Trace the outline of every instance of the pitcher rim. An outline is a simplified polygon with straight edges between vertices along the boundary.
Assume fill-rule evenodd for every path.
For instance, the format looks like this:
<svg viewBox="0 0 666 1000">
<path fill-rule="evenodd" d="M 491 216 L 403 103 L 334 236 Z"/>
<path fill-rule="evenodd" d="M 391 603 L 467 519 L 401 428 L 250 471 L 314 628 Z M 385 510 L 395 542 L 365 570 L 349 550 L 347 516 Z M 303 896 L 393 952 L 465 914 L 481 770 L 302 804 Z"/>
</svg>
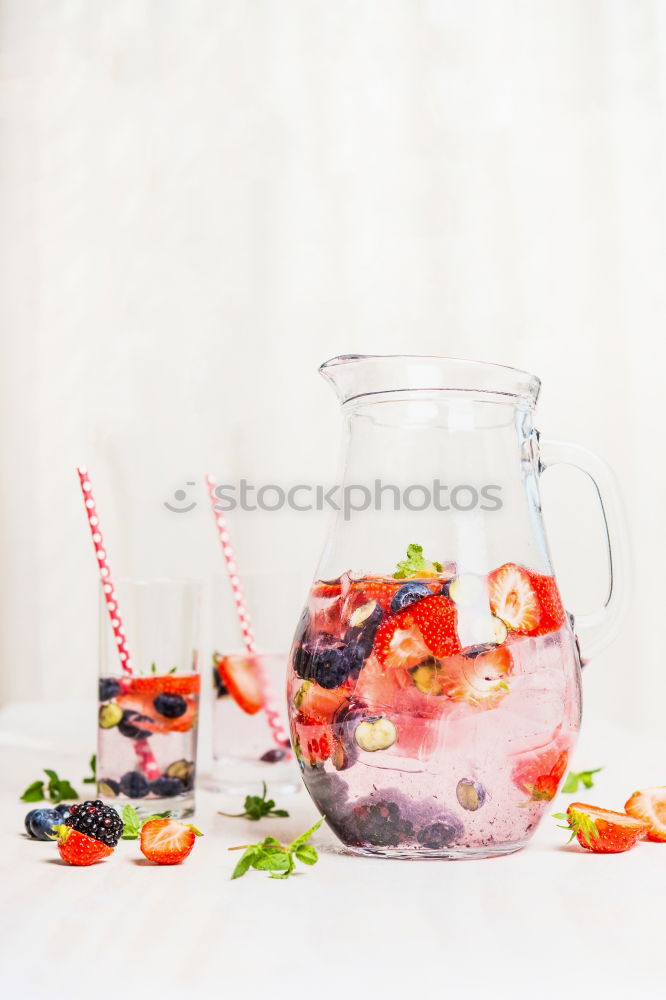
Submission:
<svg viewBox="0 0 666 1000">
<path fill-rule="evenodd" d="M 453 391 L 477 393 L 484 396 L 497 396 L 523 399 L 534 405 L 537 401 L 541 385 L 539 377 L 522 369 L 494 362 L 434 355 L 392 354 L 383 355 L 365 354 L 346 354 L 331 358 L 319 366 L 319 373 L 333 384 L 343 404 L 367 395 L 374 395 L 395 392 L 416 392 Z M 440 365 L 439 384 L 431 384 L 400 386 L 387 384 L 385 388 L 373 388 L 359 392 L 355 386 L 346 391 L 336 380 L 334 372 L 358 362 L 402 362 L 429 365 Z M 482 372 L 496 374 L 496 380 L 468 379 L 459 377 L 465 373 Z M 449 366 L 451 372 L 457 368 L 457 378 L 449 377 L 450 384 L 444 384 L 444 366 Z"/>
</svg>

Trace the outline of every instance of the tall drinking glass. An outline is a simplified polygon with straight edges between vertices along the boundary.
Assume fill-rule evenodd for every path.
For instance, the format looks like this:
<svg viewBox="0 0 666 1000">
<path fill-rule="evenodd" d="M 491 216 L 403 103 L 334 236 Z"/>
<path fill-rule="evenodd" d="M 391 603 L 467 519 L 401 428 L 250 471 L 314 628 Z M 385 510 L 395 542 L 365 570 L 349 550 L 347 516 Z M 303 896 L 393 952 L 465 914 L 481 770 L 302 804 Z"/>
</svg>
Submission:
<svg viewBox="0 0 666 1000">
<path fill-rule="evenodd" d="M 98 794 L 103 799 L 131 803 L 143 814 L 168 810 L 182 817 L 193 814 L 200 686 L 197 649 L 201 592 L 201 583 L 193 580 L 117 580 L 116 593 L 132 661 L 131 674 L 122 670 L 103 594 L 100 600 L 100 657 L 97 771 Z"/>
</svg>

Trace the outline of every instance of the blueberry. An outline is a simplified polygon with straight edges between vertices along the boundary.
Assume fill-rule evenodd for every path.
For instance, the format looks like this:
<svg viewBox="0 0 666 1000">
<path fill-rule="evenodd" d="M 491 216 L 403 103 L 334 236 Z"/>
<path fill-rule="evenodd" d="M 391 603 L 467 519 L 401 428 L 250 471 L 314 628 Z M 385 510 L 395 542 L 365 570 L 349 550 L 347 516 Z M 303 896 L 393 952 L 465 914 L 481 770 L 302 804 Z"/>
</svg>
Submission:
<svg viewBox="0 0 666 1000">
<path fill-rule="evenodd" d="M 185 714 L 188 706 L 186 701 L 181 695 L 175 694 L 162 693 L 153 698 L 153 706 L 157 712 L 167 718 L 172 719 L 178 718 Z"/>
<path fill-rule="evenodd" d="M 115 678 L 100 678 L 99 683 L 99 701 L 107 701 L 117 696 L 121 691 L 120 683 Z"/>
<path fill-rule="evenodd" d="M 119 732 L 124 736 L 131 739 L 142 739 L 151 735 L 151 731 L 140 728 L 139 722 L 153 722 L 150 718 L 135 711 L 125 711 L 118 726 Z"/>
<path fill-rule="evenodd" d="M 110 778 L 101 778 L 98 783 L 98 793 L 108 797 L 116 797 L 120 792 L 120 785 L 118 781 Z"/>
<path fill-rule="evenodd" d="M 417 839 L 422 846 L 433 849 L 439 849 L 450 846 L 459 839 L 463 832 L 462 824 L 453 816 L 446 816 L 441 819 L 431 823 L 419 831 Z"/>
<path fill-rule="evenodd" d="M 483 806 L 486 799 L 486 792 L 483 786 L 478 782 L 468 778 L 459 780 L 456 789 L 456 795 L 459 803 L 466 811 L 475 811 Z"/>
<path fill-rule="evenodd" d="M 69 816 L 71 808 L 69 804 L 61 803 L 54 807 L 54 811 L 58 813 L 61 818 L 61 822 L 64 823 Z"/>
<path fill-rule="evenodd" d="M 230 695 L 228 689 L 221 679 L 218 668 L 215 664 L 212 669 L 213 677 L 213 684 L 216 696 L 218 698 Z"/>
<path fill-rule="evenodd" d="M 142 798 L 146 796 L 150 789 L 149 783 L 143 774 L 137 771 L 132 771 L 124 774 L 120 781 L 120 790 L 129 798 Z"/>
<path fill-rule="evenodd" d="M 273 748 L 264 753 L 260 758 L 261 762 L 276 763 L 284 760 L 288 753 L 287 749 Z"/>
<path fill-rule="evenodd" d="M 424 598 L 433 596 L 429 586 L 422 582 L 416 581 L 410 581 L 402 586 L 395 594 L 391 602 L 391 611 L 397 613 L 415 602 Z"/>
<path fill-rule="evenodd" d="M 150 791 L 154 794 L 161 797 L 171 797 L 181 794 L 185 789 L 185 783 L 180 779 L 175 777 L 162 776 L 150 784 Z"/>
<path fill-rule="evenodd" d="M 172 778 L 179 778 L 184 784 L 186 789 L 190 789 L 194 786 L 195 770 L 194 762 L 181 759 L 170 764 L 165 771 L 166 776 Z"/>
<path fill-rule="evenodd" d="M 350 668 L 346 652 L 345 644 L 340 643 L 335 646 L 316 647 L 311 656 L 313 674 L 312 679 L 327 689 L 333 689 L 342 685 L 346 680 L 349 674 Z"/>
<path fill-rule="evenodd" d="M 31 820 L 35 813 L 39 811 L 38 809 L 33 809 L 28 812 L 25 817 L 24 822 L 26 832 L 28 836 L 32 837 L 32 833 L 30 825 Z"/>
<path fill-rule="evenodd" d="M 44 841 L 52 839 L 54 832 L 53 827 L 61 825 L 63 820 L 59 812 L 52 808 L 41 808 L 32 811 L 29 827 L 30 835 L 35 839 Z"/>
</svg>

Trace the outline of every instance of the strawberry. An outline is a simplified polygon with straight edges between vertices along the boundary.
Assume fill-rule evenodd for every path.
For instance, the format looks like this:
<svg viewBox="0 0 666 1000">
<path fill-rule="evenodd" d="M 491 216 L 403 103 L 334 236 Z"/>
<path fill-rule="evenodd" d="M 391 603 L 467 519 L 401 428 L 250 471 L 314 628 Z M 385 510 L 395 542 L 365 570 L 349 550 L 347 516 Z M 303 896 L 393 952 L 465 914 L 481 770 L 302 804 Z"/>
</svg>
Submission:
<svg viewBox="0 0 666 1000">
<path fill-rule="evenodd" d="M 61 825 L 58 829 L 57 845 L 62 860 L 71 865 L 78 866 L 89 866 L 110 856 L 113 852 L 113 848 L 66 825 Z"/>
<path fill-rule="evenodd" d="M 147 694 L 157 695 L 163 693 L 184 695 L 189 694 L 198 694 L 200 690 L 200 678 L 198 674 L 184 676 L 162 675 L 139 676 L 131 679 L 128 693 Z"/>
<path fill-rule="evenodd" d="M 442 596 L 432 596 L 418 601 L 399 613 L 388 617 L 381 623 L 375 637 L 374 651 L 381 665 L 385 667 L 401 667 L 405 669 L 418 665 L 430 656 L 442 657 L 454 655 L 460 651 L 461 647 L 457 632 L 457 615 L 454 603 Z"/>
<path fill-rule="evenodd" d="M 249 657 L 233 656 L 220 659 L 218 669 L 221 679 L 231 695 L 242 710 L 251 716 L 255 714 L 264 706 L 264 699 L 258 665 Z"/>
<path fill-rule="evenodd" d="M 530 580 L 535 593 L 539 610 L 539 621 L 537 627 L 529 634 L 537 636 L 546 634 L 559 629 L 565 624 L 566 616 L 554 576 L 529 573 Z"/>
<path fill-rule="evenodd" d="M 390 611 L 392 598 L 405 581 L 398 581 L 391 577 L 374 577 L 372 578 L 364 578 L 350 581 L 346 610 L 348 616 L 358 607 L 371 601 L 376 601 L 385 613 Z"/>
<path fill-rule="evenodd" d="M 314 598 L 332 598 L 339 597 L 342 592 L 342 588 L 341 579 L 330 581 L 316 581 L 313 586 L 311 596 Z"/>
<path fill-rule="evenodd" d="M 515 785 L 526 792 L 530 797 L 530 801 L 549 801 L 553 799 L 567 768 L 569 754 L 559 746 L 555 745 L 530 757 L 524 758 L 517 763 L 512 772 L 512 779 Z"/>
<path fill-rule="evenodd" d="M 599 808 L 591 805 L 575 802 L 568 807 L 565 817 L 572 832 L 572 838 L 576 836 L 581 846 L 596 853 L 619 853 L 629 850 L 640 840 L 645 838 L 650 828 L 648 823 L 621 813 Z"/>
<path fill-rule="evenodd" d="M 513 563 L 507 563 L 488 575 L 490 606 L 493 614 L 503 620 L 508 627 L 524 634 L 532 631 L 539 623 L 539 608 L 537 598 L 529 571 Z"/>
<path fill-rule="evenodd" d="M 141 695 L 136 694 L 118 695 L 115 700 L 117 704 L 127 711 L 133 711 L 138 713 L 142 716 L 141 727 L 148 732 L 153 733 L 187 732 L 191 730 L 196 722 L 198 711 L 197 699 L 187 697 L 187 710 L 183 715 L 173 719 L 162 717 L 156 711 L 154 705 L 154 697 L 152 693 L 145 693 Z"/>
<path fill-rule="evenodd" d="M 295 703 L 302 715 L 324 722 L 330 722 L 335 712 L 349 701 L 350 692 L 347 686 L 331 689 L 326 689 L 310 681 L 304 681 L 295 695 Z"/>
<path fill-rule="evenodd" d="M 332 732 L 330 725 L 299 712 L 292 720 L 292 724 L 294 743 L 299 749 L 301 757 L 312 767 L 329 759 L 332 753 L 334 744 Z"/>
<path fill-rule="evenodd" d="M 171 819 L 152 819 L 143 824 L 140 835 L 140 847 L 141 851 L 147 859 L 161 865 L 172 865 L 179 864 L 187 858 L 192 850 L 196 837 L 203 834 L 193 826 Z"/>
<path fill-rule="evenodd" d="M 440 662 L 439 681 L 443 692 L 455 701 L 464 701 L 475 707 L 489 709 L 496 707 L 510 690 L 505 678 L 512 671 L 513 662 L 509 650 L 503 646 L 497 646 L 475 656 L 462 655 L 446 658 Z"/>
<path fill-rule="evenodd" d="M 666 786 L 657 786 L 634 792 L 625 805 L 625 811 L 634 818 L 649 823 L 648 839 L 653 841 L 666 842 Z"/>
</svg>

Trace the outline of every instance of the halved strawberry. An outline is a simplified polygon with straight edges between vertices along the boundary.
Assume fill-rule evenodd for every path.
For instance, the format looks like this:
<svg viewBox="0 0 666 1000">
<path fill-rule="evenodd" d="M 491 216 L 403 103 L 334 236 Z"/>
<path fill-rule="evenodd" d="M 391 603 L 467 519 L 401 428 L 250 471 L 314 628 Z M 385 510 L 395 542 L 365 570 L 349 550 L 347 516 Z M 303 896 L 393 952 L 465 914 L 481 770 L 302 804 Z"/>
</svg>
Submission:
<svg viewBox="0 0 666 1000">
<path fill-rule="evenodd" d="M 531 634 L 538 636 L 546 634 L 557 630 L 565 624 L 566 616 L 557 585 L 554 577 L 530 572 L 529 577 L 536 596 L 539 613 L 539 619 L 538 624 Z"/>
<path fill-rule="evenodd" d="M 537 598 L 529 572 L 524 568 L 513 563 L 507 563 L 490 573 L 488 578 L 490 605 L 492 612 L 505 622 L 508 627 L 522 633 L 527 633 L 536 628 L 539 622 L 539 608 Z"/>
<path fill-rule="evenodd" d="M 66 863 L 76 866 L 89 866 L 110 856 L 113 852 L 113 848 L 66 825 L 61 825 L 58 829 L 57 845 L 61 857 Z"/>
<path fill-rule="evenodd" d="M 567 769 L 569 755 L 568 750 L 562 749 L 561 744 L 557 744 L 533 755 L 522 758 L 514 767 L 512 774 L 512 780 L 517 787 L 525 791 L 530 797 L 531 801 L 551 801 L 557 792 L 560 783 Z"/>
<path fill-rule="evenodd" d="M 401 667 L 406 669 L 417 665 L 430 656 L 441 657 L 454 655 L 460 651 L 461 647 L 457 632 L 457 616 L 455 604 L 443 596 L 432 596 L 418 601 L 397 614 L 386 618 L 380 625 L 375 638 L 374 651 L 381 665 L 385 667 Z"/>
<path fill-rule="evenodd" d="M 496 707 L 510 690 L 506 679 L 513 667 L 512 657 L 508 649 L 502 645 L 474 656 L 460 655 L 440 660 L 439 680 L 443 692 L 455 701 L 464 701 L 475 707 L 489 709 Z"/>
<path fill-rule="evenodd" d="M 161 865 L 173 865 L 178 864 L 185 860 L 191 852 L 197 836 L 203 835 L 192 825 L 166 818 L 149 820 L 142 825 L 140 836 L 140 850 L 148 860 Z"/>
<path fill-rule="evenodd" d="M 634 792 L 625 805 L 625 810 L 630 816 L 649 824 L 648 840 L 666 842 L 666 786 L 656 786 Z"/>
<path fill-rule="evenodd" d="M 251 716 L 255 714 L 264 706 L 264 699 L 259 668 L 251 657 L 234 656 L 220 658 L 218 669 L 222 680 L 230 694 L 242 710 Z"/>
<path fill-rule="evenodd" d="M 347 686 L 331 689 L 326 689 L 311 681 L 304 681 L 295 695 L 295 702 L 299 710 L 304 716 L 325 722 L 330 722 L 335 712 L 343 705 L 349 701 L 350 691 Z"/>
<path fill-rule="evenodd" d="M 636 842 L 645 838 L 650 828 L 648 823 L 621 813 L 578 802 L 574 802 L 567 808 L 566 817 L 569 827 L 581 846 L 596 853 L 620 853 L 628 850 L 634 846 Z"/>
</svg>

